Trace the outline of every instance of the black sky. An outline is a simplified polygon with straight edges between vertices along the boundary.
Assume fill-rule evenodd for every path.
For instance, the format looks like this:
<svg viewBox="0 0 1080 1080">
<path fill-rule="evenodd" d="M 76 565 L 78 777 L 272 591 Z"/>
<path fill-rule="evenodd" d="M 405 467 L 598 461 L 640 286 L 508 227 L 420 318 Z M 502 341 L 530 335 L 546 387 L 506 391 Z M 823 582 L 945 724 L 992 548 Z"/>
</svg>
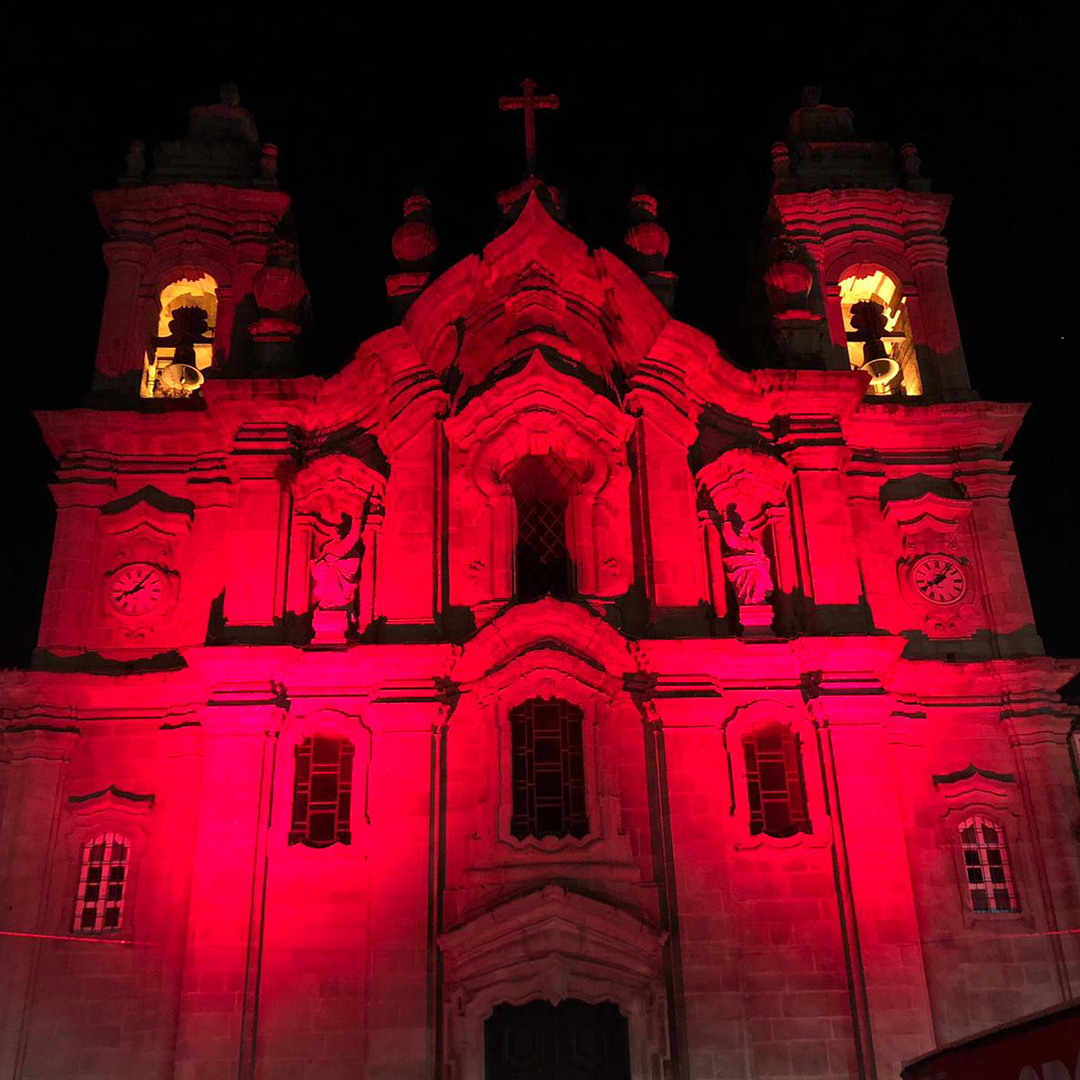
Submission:
<svg viewBox="0 0 1080 1080">
<path fill-rule="evenodd" d="M 417 14 L 416 25 L 382 40 L 349 37 L 311 49 L 291 41 L 201 41 L 165 65 L 138 61 L 154 39 L 119 33 L 88 42 L 15 35 L 7 63 L 5 142 L 9 188 L 4 394 L 0 426 L 8 552 L 0 570 L 0 666 L 25 665 L 33 646 L 52 537 L 51 462 L 28 410 L 76 406 L 90 383 L 105 279 L 91 190 L 113 184 L 131 138 L 152 142 L 183 133 L 189 106 L 216 100 L 219 81 L 233 79 L 265 139 L 280 146 L 282 185 L 293 197 L 315 322 L 314 370 L 336 371 L 363 339 L 389 325 L 382 278 L 393 266 L 388 247 L 404 195 L 419 182 L 433 199 L 442 267 L 481 247 L 494 232 L 496 192 L 520 177 L 521 120 L 498 112 L 494 102 L 528 74 L 563 101 L 559 113 L 539 116 L 540 173 L 569 193 L 572 228 L 590 244 L 618 250 L 628 194 L 638 182 L 652 187 L 672 243 L 668 266 L 681 276 L 675 316 L 711 333 L 735 363 L 752 362 L 742 318 L 747 253 L 767 204 L 770 144 L 781 137 L 803 82 L 822 83 L 826 103 L 850 105 L 865 136 L 916 144 L 935 189 L 955 196 L 948 228 L 951 280 L 972 382 L 986 399 L 1033 403 L 1012 453 L 1017 477 L 1011 501 L 1039 629 L 1052 655 L 1080 657 L 1080 498 L 1080 379 L 1077 374 L 1076 110 L 1075 38 L 1065 16 L 1036 24 L 1017 15 L 1002 24 L 924 35 L 893 25 L 877 51 L 799 49 L 797 40 L 778 52 L 763 35 L 705 43 L 699 53 L 685 35 L 662 47 L 647 25 L 636 31 L 636 47 L 577 44 L 573 51 L 517 41 L 494 50 L 414 49 L 410 35 L 428 33 Z"/>
</svg>

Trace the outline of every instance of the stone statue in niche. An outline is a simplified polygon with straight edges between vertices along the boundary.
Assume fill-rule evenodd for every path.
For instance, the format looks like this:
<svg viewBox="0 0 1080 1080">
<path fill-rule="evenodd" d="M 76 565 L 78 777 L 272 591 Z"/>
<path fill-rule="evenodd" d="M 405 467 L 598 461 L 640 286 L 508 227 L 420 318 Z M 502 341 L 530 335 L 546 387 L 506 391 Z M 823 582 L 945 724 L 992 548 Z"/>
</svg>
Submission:
<svg viewBox="0 0 1080 1080">
<path fill-rule="evenodd" d="M 791 470 L 780 458 L 749 447 L 732 447 L 704 466 L 698 473 L 698 483 L 710 505 L 706 543 L 711 551 L 710 567 L 722 564 L 723 577 L 736 595 L 738 622 L 744 636 L 766 639 L 771 635 L 775 614 L 770 597 L 776 587 L 776 573 L 772 557 L 766 550 L 766 531 L 776 543 L 775 523 L 782 522 L 787 514 L 787 492 L 793 480 Z M 720 614 L 725 609 L 717 604 Z"/>
<path fill-rule="evenodd" d="M 318 519 L 331 530 L 331 535 L 322 545 L 310 565 L 313 605 L 316 611 L 344 611 L 347 631 L 356 631 L 358 619 L 358 592 L 364 548 L 362 536 L 369 515 L 378 511 L 374 497 L 369 495 L 359 513 L 342 512 L 338 523 L 333 523 L 318 515 Z"/>
<path fill-rule="evenodd" d="M 723 543 L 723 563 L 725 572 L 733 587 L 741 605 L 763 604 L 774 589 L 771 562 L 764 549 L 760 534 L 740 517 L 734 504 L 729 504 L 721 520 L 721 535 Z"/>
</svg>

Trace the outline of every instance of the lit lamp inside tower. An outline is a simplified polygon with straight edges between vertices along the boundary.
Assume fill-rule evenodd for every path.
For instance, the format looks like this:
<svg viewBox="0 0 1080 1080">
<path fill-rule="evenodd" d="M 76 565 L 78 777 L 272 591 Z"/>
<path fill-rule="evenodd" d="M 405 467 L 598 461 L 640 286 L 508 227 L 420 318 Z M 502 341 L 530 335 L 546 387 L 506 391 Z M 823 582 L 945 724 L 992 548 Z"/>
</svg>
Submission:
<svg viewBox="0 0 1080 1080">
<path fill-rule="evenodd" d="M 195 279 L 184 278 L 167 285 L 161 292 L 157 332 L 146 355 L 141 393 L 142 397 L 171 397 L 188 396 L 204 382 L 203 371 L 211 365 L 213 358 L 213 343 L 217 312 L 217 286 L 213 278 L 205 274 Z"/>
<path fill-rule="evenodd" d="M 862 344 L 862 361 L 859 367 L 871 375 L 871 389 L 881 393 L 900 371 L 900 365 L 890 354 L 884 339 L 888 333 L 887 322 L 881 305 L 871 300 L 862 300 L 853 305 L 850 316 L 850 322 L 853 330 L 848 332 L 849 341 Z"/>
<path fill-rule="evenodd" d="M 848 355 L 852 368 L 867 371 L 871 376 L 869 392 L 876 395 L 902 394 L 917 395 L 923 392 L 906 302 L 898 283 L 885 271 L 871 267 L 860 267 L 839 282 L 840 299 L 847 338 Z"/>
</svg>

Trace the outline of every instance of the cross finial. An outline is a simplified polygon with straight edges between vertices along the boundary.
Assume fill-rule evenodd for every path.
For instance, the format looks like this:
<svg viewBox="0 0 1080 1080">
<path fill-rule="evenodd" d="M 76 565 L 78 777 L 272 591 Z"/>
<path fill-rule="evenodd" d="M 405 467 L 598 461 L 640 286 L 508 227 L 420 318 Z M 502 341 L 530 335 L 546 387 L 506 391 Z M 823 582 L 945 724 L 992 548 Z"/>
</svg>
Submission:
<svg viewBox="0 0 1080 1080">
<path fill-rule="evenodd" d="M 520 85 L 523 92 L 522 96 L 500 96 L 498 104 L 501 111 L 522 110 L 524 114 L 526 159 L 527 172 L 529 176 L 535 176 L 536 170 L 535 109 L 557 109 L 559 105 L 558 95 L 535 95 L 536 82 L 527 78 Z"/>
</svg>

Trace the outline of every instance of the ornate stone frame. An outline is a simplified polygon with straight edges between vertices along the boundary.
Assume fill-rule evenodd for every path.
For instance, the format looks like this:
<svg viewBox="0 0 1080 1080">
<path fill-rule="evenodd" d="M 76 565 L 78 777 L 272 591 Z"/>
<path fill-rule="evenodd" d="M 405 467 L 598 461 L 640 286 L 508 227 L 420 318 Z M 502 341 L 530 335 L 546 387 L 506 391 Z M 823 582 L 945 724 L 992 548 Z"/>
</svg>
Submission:
<svg viewBox="0 0 1080 1080">
<path fill-rule="evenodd" d="M 938 841 L 939 850 L 952 853 L 949 861 L 954 873 L 958 899 L 957 913 L 967 929 L 985 930 L 992 926 L 1003 925 L 1010 934 L 1020 927 L 1033 930 L 1036 925 L 1034 906 L 1038 892 L 1027 859 L 1028 845 L 1022 829 L 1023 819 L 1017 804 L 1016 776 L 991 772 L 970 764 L 967 768 L 950 774 L 933 776 L 932 780 L 942 803 Z M 972 814 L 983 814 L 998 824 L 1005 836 L 1005 842 L 1020 910 L 1016 912 L 974 912 L 970 902 L 958 826 Z"/>
<path fill-rule="evenodd" d="M 734 847 L 738 852 L 763 848 L 780 850 L 798 847 L 822 848 L 832 845 L 832 819 L 827 810 L 827 802 L 822 782 L 816 724 L 807 713 L 788 704 L 773 699 L 762 699 L 734 709 L 718 726 L 727 763 L 730 788 L 730 814 L 735 826 Z M 744 732 L 755 724 L 763 721 L 774 721 L 790 726 L 801 739 L 802 765 L 807 811 L 811 831 L 787 837 L 776 837 L 763 833 L 751 834 L 745 763 L 741 748 L 741 738 Z"/>
<path fill-rule="evenodd" d="M 522 1004 L 539 999 L 556 1004 L 571 997 L 591 1003 L 613 1001 L 628 1020 L 632 1077 L 636 1080 L 663 1080 L 668 1060 L 666 1002 L 661 954 L 666 935 L 623 909 L 550 884 L 536 892 L 517 897 L 480 914 L 441 935 L 438 942 L 445 961 L 444 1031 L 446 1080 L 482 1080 L 484 1073 L 484 1024 L 498 1004 Z"/>
<path fill-rule="evenodd" d="M 515 465 L 528 454 L 556 456 L 578 480 L 568 505 L 567 540 L 576 575 L 576 591 L 598 607 L 627 591 L 633 580 L 627 445 L 635 420 L 580 380 L 555 370 L 536 349 L 523 369 L 470 400 L 459 413 L 445 421 L 444 428 L 450 447 L 450 540 L 449 563 L 451 604 L 471 607 L 483 623 L 514 596 L 515 507 L 508 480 Z"/>
<path fill-rule="evenodd" d="M 882 507 L 882 514 L 896 529 L 900 536 L 903 553 L 897 562 L 897 577 L 900 594 L 924 624 L 920 627 L 928 636 L 936 638 L 965 638 L 986 624 L 985 615 L 980 619 L 983 608 L 985 592 L 969 531 L 969 520 L 973 507 L 970 499 L 944 496 L 928 492 L 914 498 L 887 500 Z M 924 599 L 913 586 L 911 572 L 918 559 L 929 554 L 949 555 L 966 568 L 970 581 L 965 595 L 953 605 L 935 605 Z"/>
<path fill-rule="evenodd" d="M 150 839 L 149 815 L 155 804 L 155 794 L 128 792 L 110 784 L 106 789 L 68 796 L 65 803 L 66 817 L 60 849 L 64 855 L 59 861 L 60 875 L 52 921 L 56 933 L 78 935 L 73 929 L 71 917 L 83 848 L 88 841 L 101 832 L 113 831 L 121 833 L 129 841 L 131 852 L 125 879 L 123 919 L 118 930 L 85 936 L 110 940 L 129 940 L 133 938 L 139 918 L 137 903 L 145 853 Z"/>
<path fill-rule="evenodd" d="M 325 861 L 329 852 L 333 858 L 367 860 L 371 825 L 368 808 L 373 740 L 373 733 L 359 715 L 330 708 L 316 708 L 288 718 L 275 738 L 275 773 L 269 844 L 273 860 L 280 863 Z M 293 802 L 295 767 L 295 749 L 303 739 L 317 733 L 328 733 L 342 736 L 350 741 L 354 747 L 351 811 L 351 843 L 333 843 L 327 847 L 312 847 L 302 843 L 288 844 Z"/>
<path fill-rule="evenodd" d="M 468 848 L 468 874 L 478 880 L 533 879 L 541 866 L 546 877 L 563 870 L 576 876 L 640 881 L 628 836 L 621 829 L 621 808 L 611 746 L 618 723 L 640 726 L 640 715 L 623 688 L 623 674 L 633 666 L 624 638 L 579 605 L 548 599 L 516 606 L 484 628 L 466 647 L 453 675 L 466 693 L 451 724 L 462 723 L 465 710 L 475 709 L 475 719 L 484 733 L 488 799 L 478 803 L 476 833 Z M 509 713 L 515 706 L 532 697 L 563 698 L 581 709 L 584 715 L 585 784 L 589 831 L 585 837 L 516 838 L 510 834 L 511 798 Z"/>
<path fill-rule="evenodd" d="M 180 501 L 155 488 L 144 488 L 126 500 L 115 500 L 100 507 L 97 599 L 107 628 L 125 647 L 141 647 L 153 644 L 159 628 L 164 627 L 176 609 L 179 599 L 184 550 L 193 524 L 194 507 L 180 509 Z M 118 612 L 107 601 L 108 581 L 117 569 L 132 562 L 145 562 L 161 569 L 166 585 L 166 594 L 154 610 L 143 615 L 127 616 Z M 177 509 L 165 508 L 161 503 L 178 503 Z M 125 501 L 131 503 L 118 510 L 111 509 Z"/>
<path fill-rule="evenodd" d="M 619 722 L 620 711 L 632 722 L 633 707 L 628 699 L 620 706 L 621 689 L 611 677 L 598 673 L 580 658 L 547 649 L 530 652 L 506 665 L 478 694 L 476 702 L 490 730 L 489 789 L 495 794 L 494 821 L 484 821 L 479 840 L 472 845 L 473 864 L 478 870 L 486 864 L 528 864 L 530 873 L 534 872 L 537 856 L 543 856 L 546 870 L 552 872 L 552 862 L 587 863 L 580 871 L 591 875 L 597 872 L 596 863 L 608 864 L 602 873 L 610 879 L 612 864 L 623 865 L 637 877 L 627 836 L 620 831 L 619 799 L 609 769 L 602 768 L 612 724 Z M 533 697 L 565 699 L 584 712 L 585 787 L 589 829 L 585 837 L 515 838 L 510 831 L 512 798 L 510 768 L 511 755 L 509 713 L 516 706 Z"/>
</svg>

